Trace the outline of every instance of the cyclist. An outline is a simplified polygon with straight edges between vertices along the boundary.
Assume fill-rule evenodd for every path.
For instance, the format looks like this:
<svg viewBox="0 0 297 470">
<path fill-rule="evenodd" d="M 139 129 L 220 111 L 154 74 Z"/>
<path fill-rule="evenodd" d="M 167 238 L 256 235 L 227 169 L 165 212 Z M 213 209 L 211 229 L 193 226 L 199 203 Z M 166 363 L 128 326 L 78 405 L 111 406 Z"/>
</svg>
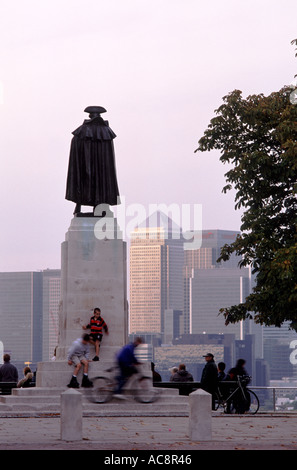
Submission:
<svg viewBox="0 0 297 470">
<path fill-rule="evenodd" d="M 139 345 L 143 343 L 143 338 L 137 337 L 134 342 L 124 346 L 119 352 L 117 356 L 117 362 L 120 370 L 120 374 L 117 378 L 118 383 L 116 388 L 114 392 L 114 396 L 119 398 L 123 398 L 122 394 L 122 390 L 129 377 L 130 377 L 135 373 L 137 373 L 136 365 L 140 364 L 135 355 L 135 350 Z"/>
</svg>

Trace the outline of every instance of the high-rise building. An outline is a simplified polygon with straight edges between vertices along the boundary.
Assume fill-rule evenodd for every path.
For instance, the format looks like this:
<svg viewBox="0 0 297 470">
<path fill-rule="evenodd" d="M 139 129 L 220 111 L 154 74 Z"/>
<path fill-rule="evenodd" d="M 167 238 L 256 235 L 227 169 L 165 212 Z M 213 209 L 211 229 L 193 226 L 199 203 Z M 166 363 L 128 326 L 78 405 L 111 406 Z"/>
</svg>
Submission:
<svg viewBox="0 0 297 470">
<path fill-rule="evenodd" d="M 61 270 L 48 269 L 43 271 L 43 360 L 48 360 L 53 357 L 58 341 L 59 315 L 59 311 L 61 296 Z"/>
<path fill-rule="evenodd" d="M 218 263 L 217 260 L 220 255 L 221 249 L 224 245 L 233 243 L 241 232 L 226 230 L 202 230 L 202 233 L 197 235 L 201 238 L 201 248 L 195 248 L 196 245 L 190 243 L 186 244 L 185 257 L 185 267 L 188 269 L 195 268 L 193 269 L 230 268 L 238 268 L 238 262 L 242 259 L 233 253 L 228 261 Z"/>
<path fill-rule="evenodd" d="M 42 272 L 5 272 L 0 274 L 0 339 L 4 345 L 4 351 L 11 354 L 13 361 L 32 362 L 39 362 L 42 358 Z"/>
<path fill-rule="evenodd" d="M 221 334 L 225 333 L 234 334 L 237 339 L 244 339 L 243 323 L 239 323 L 226 327 L 223 315 L 219 315 L 219 309 L 242 303 L 250 292 L 250 274 L 248 268 L 239 268 L 238 264 L 241 259 L 233 254 L 229 261 L 218 263 L 217 261 L 222 246 L 234 242 L 239 232 L 223 230 L 202 230 L 202 243 L 200 248 L 191 249 L 191 244 L 185 252 L 184 277 L 184 332 L 192 334 Z"/>
<path fill-rule="evenodd" d="M 271 380 L 280 380 L 288 377 L 297 379 L 297 365 L 291 358 L 292 352 L 296 349 L 297 339 L 297 332 L 289 328 L 289 322 L 287 321 L 281 327 L 269 326 L 263 328 L 263 357 L 268 364 L 270 369 Z"/>
<path fill-rule="evenodd" d="M 224 316 L 219 313 L 220 309 L 241 303 L 249 293 L 249 270 L 245 268 L 241 270 L 237 269 L 222 269 L 194 270 L 193 277 L 189 279 L 191 285 L 190 289 L 191 293 L 189 319 L 190 333 L 195 333 L 220 334 L 226 333 L 235 334 L 236 339 L 243 339 L 242 323 L 230 324 L 226 328 Z"/>
<path fill-rule="evenodd" d="M 4 346 L 4 352 L 11 353 L 13 361 L 22 364 L 27 362 L 36 364 L 37 362 L 49 360 L 52 355 L 57 342 L 57 324 L 58 310 L 60 299 L 60 270 L 55 270 L 47 269 L 47 270 L 35 272 L 4 272 L 0 273 L 0 341 L 2 341 Z"/>
<path fill-rule="evenodd" d="M 131 234 L 130 259 L 130 322 L 129 329 L 131 334 L 136 333 L 141 334 L 145 333 L 164 334 L 165 309 L 182 310 L 183 304 L 183 278 L 182 274 L 183 260 L 183 241 L 180 228 L 176 226 L 168 216 L 159 212 L 152 217 L 146 220 L 142 226 L 136 228 Z"/>
</svg>

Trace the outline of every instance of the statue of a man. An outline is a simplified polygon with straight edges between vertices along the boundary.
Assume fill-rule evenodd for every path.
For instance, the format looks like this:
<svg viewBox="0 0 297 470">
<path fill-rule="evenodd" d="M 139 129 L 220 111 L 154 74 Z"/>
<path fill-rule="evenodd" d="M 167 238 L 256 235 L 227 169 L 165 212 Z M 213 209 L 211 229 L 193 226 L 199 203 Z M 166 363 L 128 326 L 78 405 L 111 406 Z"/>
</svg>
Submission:
<svg viewBox="0 0 297 470">
<path fill-rule="evenodd" d="M 86 119 L 81 126 L 72 133 L 74 136 L 71 142 L 67 180 L 66 193 L 65 198 L 76 203 L 74 214 L 76 215 L 81 214 L 81 205 L 93 206 L 94 210 L 96 206 L 100 204 L 117 205 L 119 202 L 119 193 L 116 174 L 115 156 L 114 151 L 113 140 L 116 136 L 108 124 L 108 121 L 104 121 L 100 114 L 107 111 L 99 106 L 89 106 L 84 111 L 89 113 L 89 119 Z"/>
</svg>

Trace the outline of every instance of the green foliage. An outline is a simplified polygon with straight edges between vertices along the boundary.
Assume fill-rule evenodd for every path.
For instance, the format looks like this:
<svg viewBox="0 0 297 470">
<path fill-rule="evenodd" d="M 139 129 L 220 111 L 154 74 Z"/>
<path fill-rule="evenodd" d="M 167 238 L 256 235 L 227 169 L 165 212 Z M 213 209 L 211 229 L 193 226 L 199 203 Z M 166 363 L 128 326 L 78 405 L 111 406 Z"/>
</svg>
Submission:
<svg viewBox="0 0 297 470">
<path fill-rule="evenodd" d="M 241 91 L 235 90 L 223 98 L 223 103 L 215 112 L 216 116 L 211 120 L 207 130 L 199 141 L 197 151 L 210 151 L 216 149 L 221 151 L 220 161 L 231 164 L 232 168 L 225 174 L 226 182 L 223 193 L 233 188 L 236 192 L 235 201 L 235 209 L 243 208 L 244 212 L 241 221 L 241 234 L 233 244 L 223 246 L 219 261 L 228 260 L 232 253 L 242 256 L 241 267 L 250 265 L 256 276 L 256 285 L 253 291 L 242 304 L 220 309 L 228 325 L 250 317 L 260 324 L 280 326 L 286 321 L 290 322 L 291 328 L 297 330 L 297 145 L 297 107 L 290 103 L 289 97 L 291 90 L 288 86 L 266 97 L 262 94 L 250 96 L 243 100 Z"/>
<path fill-rule="evenodd" d="M 291 41 L 292 46 L 293 45 L 296 45 L 297 46 L 297 39 L 295 39 Z M 297 49 L 296 47 L 296 51 L 295 55 L 297 58 Z"/>
</svg>

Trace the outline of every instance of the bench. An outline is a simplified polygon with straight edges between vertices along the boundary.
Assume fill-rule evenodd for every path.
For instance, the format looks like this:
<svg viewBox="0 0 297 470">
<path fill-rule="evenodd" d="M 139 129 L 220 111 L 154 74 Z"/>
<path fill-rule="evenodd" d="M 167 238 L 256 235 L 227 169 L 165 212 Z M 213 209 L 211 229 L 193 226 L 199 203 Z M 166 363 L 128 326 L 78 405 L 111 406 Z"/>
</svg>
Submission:
<svg viewBox="0 0 297 470">
<path fill-rule="evenodd" d="M 153 382 L 153 386 L 155 387 L 168 388 L 175 388 L 179 390 L 179 395 L 188 395 L 194 391 L 202 387 L 200 382 L 175 382 L 171 381 L 169 382 Z"/>
<path fill-rule="evenodd" d="M 17 382 L 0 382 L 0 395 L 11 395 L 12 391 L 12 389 L 17 387 Z"/>
<path fill-rule="evenodd" d="M 201 388 L 201 382 L 195 382 L 197 381 L 189 382 L 175 382 L 172 381 L 168 382 L 153 382 L 153 386 L 157 387 L 170 388 L 175 388 L 179 389 L 179 395 L 188 395 L 196 390 Z M 237 382 L 235 381 L 229 381 L 223 382 L 225 381 L 219 381 L 218 385 L 221 391 L 221 393 L 230 393 L 230 390 L 236 386 L 237 386 Z"/>
</svg>

